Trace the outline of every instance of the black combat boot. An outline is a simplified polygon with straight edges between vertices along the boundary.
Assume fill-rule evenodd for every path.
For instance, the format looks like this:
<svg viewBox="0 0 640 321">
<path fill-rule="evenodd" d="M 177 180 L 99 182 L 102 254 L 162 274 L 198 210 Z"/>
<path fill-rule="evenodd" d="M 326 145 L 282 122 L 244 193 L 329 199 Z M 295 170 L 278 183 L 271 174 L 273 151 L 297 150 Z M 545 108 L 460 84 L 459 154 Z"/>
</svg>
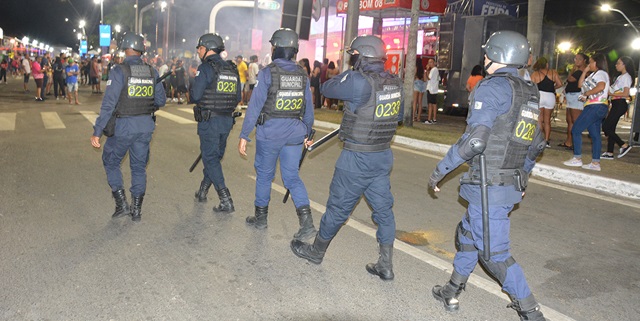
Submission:
<svg viewBox="0 0 640 321">
<path fill-rule="evenodd" d="M 258 229 L 263 229 L 267 228 L 267 224 L 268 206 L 261 207 L 259 206 L 255 206 L 255 214 L 254 216 L 250 216 L 246 218 L 246 223 L 253 226 Z"/>
<path fill-rule="evenodd" d="M 113 198 L 114 196 L 116 206 L 115 208 L 115 212 L 113 213 L 112 218 L 118 218 L 130 214 L 130 210 L 129 206 L 127 202 L 126 195 L 124 189 L 120 189 L 112 192 Z"/>
<path fill-rule="evenodd" d="M 533 295 L 528 296 L 528 297 L 521 300 L 517 300 L 512 296 L 512 303 L 507 306 L 517 311 L 521 321 L 546 321 L 541 311 L 540 312 L 540 307 L 536 301 Z"/>
<path fill-rule="evenodd" d="M 220 204 L 218 206 L 213 208 L 214 213 L 215 212 L 222 213 L 226 213 L 228 214 L 234 212 L 235 209 L 228 188 L 224 188 L 217 191 L 220 200 Z"/>
<path fill-rule="evenodd" d="M 298 240 L 292 240 L 290 246 L 292 250 L 295 255 L 301 258 L 306 259 L 310 262 L 316 264 L 320 264 L 331 241 L 322 239 L 317 233 L 313 244 L 309 244 Z"/>
<path fill-rule="evenodd" d="M 371 274 L 379 276 L 383 280 L 393 280 L 394 274 L 392 268 L 393 244 L 385 244 L 387 245 L 379 244 L 379 258 L 377 263 L 370 263 L 366 265 L 366 270 Z"/>
<path fill-rule="evenodd" d="M 141 207 L 143 202 L 144 194 L 143 195 L 136 197 L 132 196 L 131 211 L 132 221 L 137 222 L 141 221 Z"/>
<path fill-rule="evenodd" d="M 433 297 L 443 303 L 446 311 L 451 312 L 457 311 L 459 308 L 459 302 L 457 298 L 465 288 L 468 277 L 463 276 L 454 271 L 449 282 L 443 286 L 437 285 L 433 287 L 432 292 Z"/>
<path fill-rule="evenodd" d="M 204 179 L 201 183 L 199 190 L 195 193 L 195 197 L 198 202 L 206 202 L 207 200 L 207 196 L 210 186 L 211 188 L 212 183 L 205 180 Z"/>
<path fill-rule="evenodd" d="M 316 230 L 314 226 L 310 206 L 306 205 L 300 207 L 296 209 L 299 220 L 300 227 L 297 233 L 294 234 L 294 239 L 302 241 L 306 240 L 316 234 Z"/>
</svg>

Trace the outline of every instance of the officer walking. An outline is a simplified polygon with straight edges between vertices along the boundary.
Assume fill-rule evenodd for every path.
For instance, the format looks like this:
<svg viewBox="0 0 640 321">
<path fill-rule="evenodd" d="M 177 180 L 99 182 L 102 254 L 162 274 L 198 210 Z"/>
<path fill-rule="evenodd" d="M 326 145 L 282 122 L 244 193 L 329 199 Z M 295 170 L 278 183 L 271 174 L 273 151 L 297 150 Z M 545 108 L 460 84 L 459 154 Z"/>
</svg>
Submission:
<svg viewBox="0 0 640 321">
<path fill-rule="evenodd" d="M 377 235 L 380 256 L 377 263 L 371 263 L 366 266 L 366 270 L 384 280 L 392 280 L 394 276 L 392 265 L 393 244 L 395 237 L 395 221 L 392 209 L 394 200 L 390 190 L 390 174 L 393 163 L 393 156 L 390 145 L 398 124 L 402 120 L 403 112 L 402 81 L 396 76 L 384 71 L 384 62 L 386 55 L 384 42 L 378 37 L 366 35 L 357 37 L 352 41 L 348 52 L 353 63 L 353 69 L 332 78 L 322 85 L 321 92 L 325 97 L 343 100 L 345 105 L 339 136 L 344 143 L 344 148 L 336 164 L 325 212 L 321 219 L 319 231 L 312 245 L 294 240 L 290 243 L 293 254 L 319 265 L 330 242 L 348 218 L 359 200 L 363 195 L 373 210 L 372 217 L 378 226 Z"/>
<path fill-rule="evenodd" d="M 299 175 L 299 163 L 304 145 L 309 146 L 313 141 L 306 139 L 311 132 L 314 120 L 312 99 L 309 82 L 306 72 L 296 62 L 294 58 L 298 50 L 298 35 L 291 29 L 286 28 L 275 31 L 271 38 L 273 62 L 260 71 L 246 113 L 238 147 L 240 154 L 247 156 L 246 147 L 251 132 L 256 126 L 256 153 L 254 166 L 256 170 L 255 215 L 246 218 L 247 224 L 259 229 L 267 228 L 268 207 L 271 191 L 271 183 L 275 175 L 276 161 L 280 159 L 280 170 L 284 185 L 290 192 L 299 218 L 300 230 L 294 235 L 295 239 L 303 240 L 313 236 L 316 232 L 313 222 L 307 190 Z"/>
<path fill-rule="evenodd" d="M 539 306 L 529 288 L 521 268 L 510 254 L 509 235 L 509 213 L 522 199 L 529 174 L 534 166 L 536 157 L 545 147 L 544 137 L 537 126 L 539 99 L 539 94 L 535 84 L 523 80 L 516 69 L 525 66 L 529 57 L 530 47 L 526 38 L 517 32 L 509 31 L 498 31 L 491 36 L 483 47 L 485 53 L 484 66 L 489 76 L 479 82 L 470 98 L 470 105 L 466 131 L 459 140 L 439 163 L 429 179 L 429 186 L 436 192 L 440 191 L 437 184 L 447 174 L 465 162 L 469 162 L 470 168 L 461 181 L 460 196 L 468 202 L 468 208 L 457 228 L 456 235 L 456 253 L 453 264 L 455 268 L 449 281 L 443 286 L 436 285 L 432 291 L 433 296 L 444 304 L 446 311 L 455 311 L 459 309 L 458 297 L 479 260 L 489 273 L 500 282 L 502 288 L 512 299 L 511 307 L 515 309 L 522 320 L 545 320 Z M 480 157 L 486 157 L 490 252 L 489 260 L 485 260 L 483 249 L 482 197 L 481 188 L 477 183 L 482 168 L 479 163 Z"/>
<path fill-rule="evenodd" d="M 225 184 L 221 163 L 226 147 L 227 139 L 234 123 L 232 114 L 241 98 L 241 90 L 238 72 L 236 67 L 233 63 L 224 61 L 219 54 L 225 50 L 223 39 L 217 34 L 208 33 L 200 36 L 196 49 L 202 63 L 197 70 L 194 84 L 191 89 L 190 96 L 191 102 L 198 104 L 194 108 L 194 116 L 198 124 L 197 130 L 200 140 L 200 148 L 204 167 L 203 171 L 204 177 L 195 196 L 196 200 L 200 202 L 206 202 L 208 190 L 213 183 L 220 200 L 220 204 L 213 208 L 213 212 L 230 213 L 234 212 L 234 207 L 229 190 Z"/>
<path fill-rule="evenodd" d="M 142 62 L 141 56 L 145 51 L 144 40 L 142 36 L 132 33 L 124 33 L 119 49 L 124 51 L 126 56 L 122 64 L 115 66 L 110 73 L 101 107 L 100 114 L 95 123 L 91 143 L 93 147 L 100 148 L 100 137 L 104 134 L 108 137 L 105 144 L 102 158 L 108 180 L 116 205 L 113 218 L 131 214 L 133 221 L 141 221 L 141 208 L 146 189 L 146 168 L 149 158 L 149 146 L 155 126 L 153 113 L 160 107 L 165 106 L 166 98 L 164 90 L 161 84 L 156 84 L 157 74 L 153 67 Z M 131 209 L 127 202 L 120 165 L 128 150 L 129 154 L 131 171 L 131 186 L 130 190 L 132 199 Z"/>
</svg>

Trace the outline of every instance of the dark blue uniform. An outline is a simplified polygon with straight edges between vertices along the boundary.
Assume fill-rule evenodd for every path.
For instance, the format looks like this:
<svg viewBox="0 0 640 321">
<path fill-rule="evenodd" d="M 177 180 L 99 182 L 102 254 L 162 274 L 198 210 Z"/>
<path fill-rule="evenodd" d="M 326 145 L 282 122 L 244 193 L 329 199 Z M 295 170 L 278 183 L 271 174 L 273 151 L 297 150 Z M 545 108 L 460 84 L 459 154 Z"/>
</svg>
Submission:
<svg viewBox="0 0 640 321">
<path fill-rule="evenodd" d="M 197 130 L 200 140 L 200 147 L 204 169 L 203 168 L 204 182 L 208 184 L 212 183 L 217 191 L 226 188 L 221 162 L 225 152 L 227 139 L 233 125 L 233 119 L 231 115 L 214 115 L 206 121 L 198 122 Z M 206 88 L 208 88 L 217 77 L 216 72 L 209 63 L 212 62 L 218 65 L 225 65 L 229 63 L 225 61 L 217 54 L 206 56 L 204 61 L 198 68 L 193 86 L 190 91 L 190 98 L 192 103 L 198 103 L 203 96 Z M 241 98 L 241 89 L 238 85 L 237 92 L 238 102 Z"/>
<path fill-rule="evenodd" d="M 503 290 L 519 300 L 529 297 L 531 293 L 521 268 L 511 257 L 509 235 L 510 224 L 509 215 L 514 206 L 522 200 L 522 192 L 516 191 L 513 185 L 504 186 L 490 185 L 488 191 L 490 234 L 491 261 L 505 269 L 504 281 L 501 280 Z M 469 202 L 468 208 L 462 219 L 462 226 L 465 231 L 471 231 L 472 239 L 459 232 L 457 237 L 463 248 L 457 252 L 454 259 L 454 269 L 460 276 L 467 277 L 471 274 L 478 262 L 478 251 L 483 249 L 482 211 L 480 185 L 462 184 L 460 188 L 460 196 Z M 482 125 L 491 129 L 497 117 L 508 112 L 512 107 L 513 92 L 506 78 L 496 77 L 483 82 L 475 89 L 473 102 L 469 109 L 469 115 L 467 119 L 468 128 L 472 128 Z M 438 170 L 443 174 L 449 173 L 466 161 L 460 157 L 458 150 L 459 145 L 453 145 L 437 166 Z M 528 175 L 536 162 L 526 158 L 524 169 Z M 509 73 L 518 76 L 516 68 L 501 68 L 494 73 Z M 464 251 L 464 245 L 470 245 L 477 250 Z M 466 141 L 468 129 L 459 141 Z"/>
<path fill-rule="evenodd" d="M 280 159 L 280 169 L 284 185 L 288 188 L 296 208 L 309 205 L 307 190 L 299 176 L 299 163 L 302 152 L 302 145 L 305 138 L 310 134 L 314 122 L 312 97 L 308 79 L 305 86 L 305 112 L 301 120 L 294 118 L 273 118 L 265 121 L 263 125 L 257 125 L 256 134 L 256 153 L 254 166 L 257 174 L 255 196 L 255 206 L 262 207 L 268 206 L 270 199 L 272 181 L 275 175 L 276 161 Z M 256 123 L 266 101 L 269 88 L 271 84 L 271 74 L 270 67 L 266 67 L 257 75 L 257 83 L 254 88 L 248 107 L 240 136 L 240 138 L 250 141 L 249 136 Z M 286 71 L 293 71 L 300 67 L 293 60 L 277 59 L 273 62 Z"/>
<path fill-rule="evenodd" d="M 146 189 L 146 168 L 149 157 L 149 145 L 156 125 L 151 115 L 137 115 L 117 118 L 115 126 L 115 135 L 107 138 L 102 156 L 108 182 L 113 192 L 124 188 L 120 165 L 127 152 L 129 153 L 131 172 L 131 186 L 130 191 L 133 197 L 144 196 Z M 95 123 L 93 136 L 101 137 L 104 129 L 118 103 L 122 90 L 126 83 L 121 67 L 117 65 L 111 70 L 101 107 L 100 114 Z M 166 101 L 165 91 L 160 83 L 154 86 L 154 106 L 159 107 L 164 106 Z M 122 63 L 133 65 L 141 65 L 144 61 L 138 56 L 127 56 Z M 154 78 L 158 78 L 157 72 Z"/>
<path fill-rule="evenodd" d="M 373 210 L 372 216 L 374 221 L 378 224 L 377 238 L 379 243 L 383 245 L 393 244 L 395 237 L 395 221 L 392 209 L 394 200 L 390 188 L 390 175 L 393 163 L 393 156 L 391 148 L 375 152 L 360 152 L 344 149 L 336 162 L 334 175 L 330 187 L 330 194 L 326 207 L 326 211 L 322 217 L 319 230 L 319 236 L 325 240 L 331 240 L 346 221 L 363 194 Z M 371 85 L 359 71 L 347 71 L 330 79 L 322 85 L 321 92 L 324 96 L 345 101 L 345 107 L 354 112 L 368 102 L 373 93 Z M 362 65 L 362 71 L 369 72 L 384 73 L 384 65 L 381 61 Z M 398 116 L 398 121 L 402 120 L 403 111 L 401 106 Z"/>
</svg>

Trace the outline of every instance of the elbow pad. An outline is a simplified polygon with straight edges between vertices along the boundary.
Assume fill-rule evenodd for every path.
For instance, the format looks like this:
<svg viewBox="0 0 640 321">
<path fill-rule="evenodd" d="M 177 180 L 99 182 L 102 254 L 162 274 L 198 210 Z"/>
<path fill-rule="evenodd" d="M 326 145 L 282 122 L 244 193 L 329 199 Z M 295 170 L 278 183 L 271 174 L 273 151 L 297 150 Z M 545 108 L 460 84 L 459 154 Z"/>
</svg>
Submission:
<svg viewBox="0 0 640 321">
<path fill-rule="evenodd" d="M 539 127 L 536 130 L 532 144 L 529 148 L 527 155 L 527 158 L 532 161 L 535 161 L 539 154 L 543 152 L 545 148 L 546 144 L 546 141 L 545 141 L 543 132 L 541 131 Z"/>
<path fill-rule="evenodd" d="M 465 139 L 462 139 L 457 143 L 458 147 L 458 152 L 461 158 L 462 158 L 466 161 L 481 153 L 486 149 L 486 145 L 488 140 L 491 128 L 483 125 L 478 125 L 470 130 Z"/>
</svg>

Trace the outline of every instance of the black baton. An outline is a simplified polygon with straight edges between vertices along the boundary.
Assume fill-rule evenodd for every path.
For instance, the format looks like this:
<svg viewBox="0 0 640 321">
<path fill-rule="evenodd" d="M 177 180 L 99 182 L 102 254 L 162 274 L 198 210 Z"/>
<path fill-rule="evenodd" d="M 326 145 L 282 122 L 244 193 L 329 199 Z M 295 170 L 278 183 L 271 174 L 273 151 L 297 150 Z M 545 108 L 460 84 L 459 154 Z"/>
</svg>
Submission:
<svg viewBox="0 0 640 321">
<path fill-rule="evenodd" d="M 490 260 L 490 230 L 489 226 L 488 197 L 488 185 L 487 181 L 486 158 L 484 154 L 479 154 L 480 176 L 480 180 L 475 179 L 471 178 L 461 178 L 460 182 L 461 184 L 480 185 L 481 195 L 482 214 L 483 238 L 483 258 L 486 262 Z"/>
<path fill-rule="evenodd" d="M 201 160 L 202 156 L 202 153 L 200 153 L 189 169 L 189 172 L 193 172 L 193 171 L 198 164 Z"/>
<path fill-rule="evenodd" d="M 299 164 L 299 168 L 300 168 L 302 164 L 308 150 L 305 145 L 304 147 L 303 145 L 303 149 L 301 157 Z M 288 199 L 290 194 L 290 190 L 288 188 L 283 199 L 283 203 L 286 203 Z M 316 131 L 314 130 L 316 129 L 312 129 L 307 139 L 312 141 Z"/>
<path fill-rule="evenodd" d="M 338 134 L 340 130 L 340 128 L 338 128 L 328 134 L 324 136 L 307 148 L 308 151 L 310 152 L 325 143 L 332 138 Z"/>
</svg>

